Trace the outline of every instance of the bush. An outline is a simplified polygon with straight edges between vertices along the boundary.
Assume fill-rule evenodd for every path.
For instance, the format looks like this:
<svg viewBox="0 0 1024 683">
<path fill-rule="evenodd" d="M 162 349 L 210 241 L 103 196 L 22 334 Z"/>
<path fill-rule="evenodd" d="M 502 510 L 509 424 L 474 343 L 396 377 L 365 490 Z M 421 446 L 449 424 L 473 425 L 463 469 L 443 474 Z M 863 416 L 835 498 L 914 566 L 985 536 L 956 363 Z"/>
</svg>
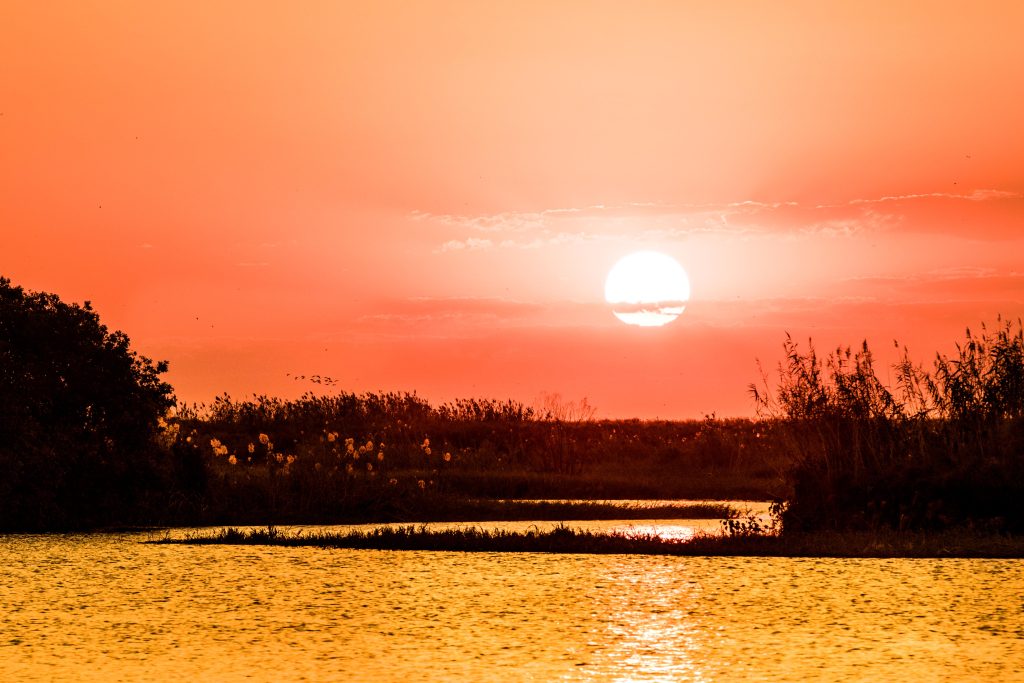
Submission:
<svg viewBox="0 0 1024 683">
<path fill-rule="evenodd" d="M 146 494 L 159 486 L 169 466 L 152 443 L 164 414 L 174 403 L 171 387 L 158 377 L 167 369 L 166 363 L 155 363 L 131 351 L 126 334 L 107 330 L 89 304 L 65 304 L 54 294 L 25 291 L 0 277 L 0 505 L 0 529 L 76 528 L 125 521 L 125 512 L 147 504 Z"/>
</svg>

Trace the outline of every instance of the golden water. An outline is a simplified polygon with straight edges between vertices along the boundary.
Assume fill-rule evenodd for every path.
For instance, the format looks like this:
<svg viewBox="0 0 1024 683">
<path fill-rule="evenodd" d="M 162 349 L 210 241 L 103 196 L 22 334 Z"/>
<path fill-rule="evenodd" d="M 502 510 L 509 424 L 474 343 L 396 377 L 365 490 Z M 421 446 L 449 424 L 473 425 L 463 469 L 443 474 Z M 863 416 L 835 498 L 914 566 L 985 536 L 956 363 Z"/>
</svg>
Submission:
<svg viewBox="0 0 1024 683">
<path fill-rule="evenodd" d="M 155 546 L 138 543 L 146 534 L 0 537 L 0 680 L 7 681 L 503 681 L 731 681 L 735 680 L 1024 681 L 1024 562 L 1000 560 L 866 560 L 429 553 L 216 546 Z"/>
</svg>

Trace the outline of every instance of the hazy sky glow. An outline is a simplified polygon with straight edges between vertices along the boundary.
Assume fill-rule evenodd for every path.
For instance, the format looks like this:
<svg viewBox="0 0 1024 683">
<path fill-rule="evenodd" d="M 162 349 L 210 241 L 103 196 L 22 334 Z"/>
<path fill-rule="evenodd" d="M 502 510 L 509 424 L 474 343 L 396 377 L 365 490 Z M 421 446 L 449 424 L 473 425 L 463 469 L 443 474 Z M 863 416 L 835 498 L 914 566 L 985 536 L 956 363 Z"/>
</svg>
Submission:
<svg viewBox="0 0 1024 683">
<path fill-rule="evenodd" d="M 825 348 L 867 338 L 887 360 L 895 337 L 925 358 L 950 349 L 966 326 L 1024 314 L 1024 2 L 793 3 L 405 2 L 396 3 L 76 2 L 18 3 L 0 24 L 0 272 L 18 284 L 92 304 L 109 326 L 125 330 L 142 353 L 172 363 L 168 378 L 185 401 L 206 401 L 218 393 L 295 395 L 316 388 L 285 374 L 329 374 L 347 390 L 414 390 L 435 402 L 458 396 L 509 397 L 531 402 L 543 391 L 591 400 L 602 416 L 681 417 L 751 414 L 746 386 L 778 360 L 785 331 Z M 605 274 L 622 255 L 642 249 L 664 250 L 685 266 L 693 290 L 684 315 L 663 328 L 626 327 L 613 316 L 603 296 Z"/>
</svg>

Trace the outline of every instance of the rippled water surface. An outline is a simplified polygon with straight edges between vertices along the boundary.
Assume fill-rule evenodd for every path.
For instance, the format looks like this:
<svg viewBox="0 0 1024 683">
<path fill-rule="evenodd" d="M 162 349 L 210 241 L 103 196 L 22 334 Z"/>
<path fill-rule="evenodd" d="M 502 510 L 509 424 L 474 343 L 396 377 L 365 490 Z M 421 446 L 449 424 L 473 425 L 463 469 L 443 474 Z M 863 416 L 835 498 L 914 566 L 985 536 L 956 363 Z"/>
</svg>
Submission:
<svg viewBox="0 0 1024 683">
<path fill-rule="evenodd" d="M 857 560 L 434 553 L 213 546 L 156 546 L 139 543 L 147 534 L 91 536 L 0 536 L 0 680 L 63 681 L 221 680 L 582 681 L 879 680 L 1024 680 L 1024 562 L 1002 560 Z"/>
</svg>

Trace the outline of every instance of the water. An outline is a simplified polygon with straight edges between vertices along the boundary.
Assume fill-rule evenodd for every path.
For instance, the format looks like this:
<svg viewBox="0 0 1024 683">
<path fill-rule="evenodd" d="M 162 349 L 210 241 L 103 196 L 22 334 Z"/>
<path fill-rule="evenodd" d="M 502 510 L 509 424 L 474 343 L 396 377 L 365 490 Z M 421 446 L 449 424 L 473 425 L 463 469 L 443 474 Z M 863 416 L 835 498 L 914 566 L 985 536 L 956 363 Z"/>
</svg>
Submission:
<svg viewBox="0 0 1024 683">
<path fill-rule="evenodd" d="M 1024 562 L 1013 560 L 854 560 L 763 558 L 705 558 L 368 551 L 215 546 L 156 546 L 139 543 L 148 534 L 0 537 L 0 681 L 70 681 L 589 681 L 1024 680 Z"/>
</svg>

